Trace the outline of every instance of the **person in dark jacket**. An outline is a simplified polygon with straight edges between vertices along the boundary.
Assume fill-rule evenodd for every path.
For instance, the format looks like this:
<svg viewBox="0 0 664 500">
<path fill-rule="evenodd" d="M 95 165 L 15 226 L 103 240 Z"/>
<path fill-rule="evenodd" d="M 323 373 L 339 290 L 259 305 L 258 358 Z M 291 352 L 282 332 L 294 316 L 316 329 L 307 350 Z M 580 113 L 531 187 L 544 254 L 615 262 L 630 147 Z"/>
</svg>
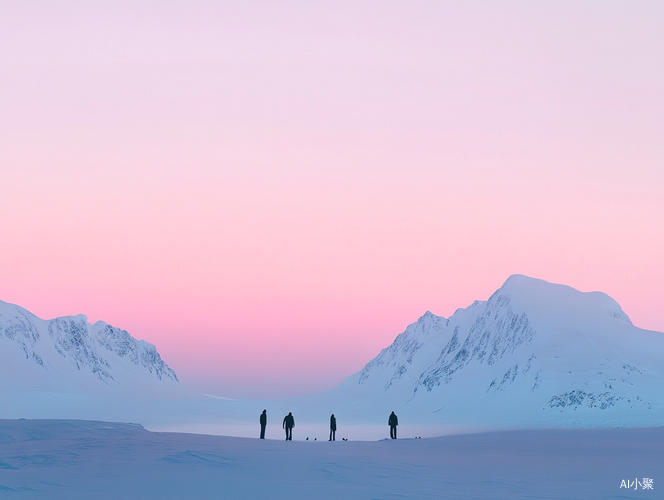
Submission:
<svg viewBox="0 0 664 500">
<path fill-rule="evenodd" d="M 285 417 L 284 418 L 282 427 L 285 429 L 286 435 L 286 440 L 292 440 L 292 429 L 295 425 L 294 421 L 294 417 L 293 417 L 291 412 L 289 412 L 289 414 Z"/>
<path fill-rule="evenodd" d="M 261 425 L 260 439 L 265 439 L 265 431 L 267 423 L 267 418 L 266 411 L 265 408 L 260 416 L 260 427 Z"/>
<path fill-rule="evenodd" d="M 337 427 L 336 423 L 336 419 L 333 413 L 330 418 L 330 436 L 329 441 L 335 441 L 335 435 Z"/>
<path fill-rule="evenodd" d="M 388 424 L 390 427 L 390 437 L 393 439 L 397 439 L 397 433 L 398 419 L 393 410 L 390 415 L 388 420 Z"/>
</svg>

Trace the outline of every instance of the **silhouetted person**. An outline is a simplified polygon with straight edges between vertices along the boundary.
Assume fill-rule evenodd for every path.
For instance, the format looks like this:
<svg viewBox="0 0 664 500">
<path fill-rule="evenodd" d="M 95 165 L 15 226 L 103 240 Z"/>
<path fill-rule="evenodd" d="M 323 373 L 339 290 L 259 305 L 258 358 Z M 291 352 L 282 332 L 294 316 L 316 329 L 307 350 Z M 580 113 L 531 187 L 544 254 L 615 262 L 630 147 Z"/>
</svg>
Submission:
<svg viewBox="0 0 664 500">
<path fill-rule="evenodd" d="M 329 441 L 335 441 L 335 435 L 337 427 L 336 423 L 336 419 L 333 413 L 330 418 L 330 436 Z"/>
<path fill-rule="evenodd" d="M 282 427 L 285 429 L 286 435 L 286 440 L 292 440 L 292 429 L 295 425 L 294 421 L 294 417 L 293 417 L 291 412 L 289 412 L 289 414 L 285 417 L 284 418 Z"/>
<path fill-rule="evenodd" d="M 260 416 L 260 422 L 261 428 L 260 439 L 265 439 L 265 433 L 267 422 L 267 418 L 266 411 L 265 408 Z"/>
<path fill-rule="evenodd" d="M 397 433 L 398 419 L 393 410 L 390 415 L 388 420 L 388 424 L 390 427 L 390 437 L 393 439 L 397 439 Z"/>
</svg>

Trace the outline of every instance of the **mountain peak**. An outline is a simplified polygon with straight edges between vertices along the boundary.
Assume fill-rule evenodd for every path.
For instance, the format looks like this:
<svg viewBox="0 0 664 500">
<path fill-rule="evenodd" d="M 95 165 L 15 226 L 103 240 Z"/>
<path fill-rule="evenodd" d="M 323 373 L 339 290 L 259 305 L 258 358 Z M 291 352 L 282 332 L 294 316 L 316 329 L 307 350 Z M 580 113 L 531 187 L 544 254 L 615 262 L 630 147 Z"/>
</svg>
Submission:
<svg viewBox="0 0 664 500">
<path fill-rule="evenodd" d="M 523 274 L 516 273 L 509 276 L 505 281 L 503 285 L 510 283 L 531 283 L 535 282 L 544 283 L 550 283 L 545 280 L 528 276 Z"/>
<path fill-rule="evenodd" d="M 334 393 L 342 402 L 351 399 L 366 415 L 383 413 L 395 407 L 411 420 L 484 425 L 565 425 L 576 426 L 612 425 L 629 422 L 635 425 L 661 425 L 664 402 L 659 381 L 663 375 L 658 355 L 664 347 L 664 336 L 635 328 L 615 300 L 602 292 L 581 292 L 571 287 L 517 274 L 512 276 L 487 300 L 456 311 L 449 319 L 438 317 L 428 311 L 402 333 L 361 371 L 347 379 Z"/>
<path fill-rule="evenodd" d="M 169 381 L 178 382 L 176 374 L 161 358 L 154 345 L 144 341 L 138 341 L 125 331 L 99 321 L 92 326 L 84 314 L 60 317 L 50 320 L 43 320 L 17 305 L 0 302 L 0 351 L 4 365 L 21 367 L 21 375 L 14 373 L 12 377 L 13 385 L 68 388 L 80 387 L 95 388 L 107 387 L 124 388 L 144 386 L 154 388 Z"/>
<path fill-rule="evenodd" d="M 563 287 L 571 290 L 575 290 L 569 286 L 552 283 L 542 279 L 530 277 L 522 274 L 513 274 L 507 278 L 501 287 L 495 292 L 497 293 L 501 291 L 506 292 L 528 293 L 533 290 L 549 287 Z"/>
<path fill-rule="evenodd" d="M 418 322 L 422 322 L 429 321 L 433 319 L 445 319 L 439 316 L 438 316 L 427 310 L 418 320 Z"/>
<path fill-rule="evenodd" d="M 593 312 L 602 315 L 607 315 L 626 322 L 632 324 L 631 320 L 614 299 L 605 293 L 596 291 L 588 292 L 582 292 L 568 285 L 552 283 L 541 279 L 533 278 L 519 274 L 510 276 L 498 290 L 491 297 L 506 296 L 521 307 L 530 311 L 556 310 L 572 312 L 577 311 Z"/>
</svg>

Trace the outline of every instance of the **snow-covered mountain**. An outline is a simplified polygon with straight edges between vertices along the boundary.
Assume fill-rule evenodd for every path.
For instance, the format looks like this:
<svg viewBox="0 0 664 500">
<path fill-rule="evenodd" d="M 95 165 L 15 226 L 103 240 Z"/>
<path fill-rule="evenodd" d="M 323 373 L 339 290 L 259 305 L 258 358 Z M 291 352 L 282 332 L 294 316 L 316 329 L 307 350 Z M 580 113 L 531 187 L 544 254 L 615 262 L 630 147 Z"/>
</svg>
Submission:
<svg viewBox="0 0 664 500">
<path fill-rule="evenodd" d="M 37 391 L 42 392 L 97 393 L 111 389 L 111 393 L 163 391 L 179 385 L 176 374 L 161 358 L 154 345 L 134 338 L 125 331 L 100 321 L 92 325 L 84 315 L 62 317 L 50 320 L 43 320 L 21 307 L 0 301 L 0 389 L 16 392 Z"/>
<path fill-rule="evenodd" d="M 511 277 L 486 301 L 478 301 L 446 318 L 427 312 L 401 334 L 362 369 L 331 390 L 309 396 L 273 401 L 235 401 L 204 396 L 181 386 L 174 372 L 163 362 L 155 347 L 101 321 L 91 325 L 83 315 L 44 321 L 18 306 L 0 302 L 0 416 L 4 418 L 77 418 L 140 422 L 154 428 L 201 429 L 200 425 L 237 424 L 246 430 L 218 429 L 224 433 L 254 436 L 257 416 L 266 407 L 271 415 L 284 415 L 292 410 L 300 424 L 324 425 L 333 412 L 341 425 L 384 426 L 391 410 L 397 411 L 401 424 L 472 429 L 486 428 L 664 426 L 664 333 L 638 329 L 612 298 L 600 292 L 583 293 L 569 287 L 517 275 Z"/>
<path fill-rule="evenodd" d="M 477 301 L 467 308 L 458 310 L 447 319 L 428 312 L 399 335 L 394 342 L 358 372 L 330 391 L 298 400 L 351 416 L 354 421 L 383 420 L 394 409 L 403 420 L 425 424 L 484 426 L 617 426 L 664 425 L 664 334 L 636 328 L 615 300 L 601 292 L 582 293 L 568 286 L 554 284 L 520 275 L 513 275 L 486 301 Z"/>
</svg>

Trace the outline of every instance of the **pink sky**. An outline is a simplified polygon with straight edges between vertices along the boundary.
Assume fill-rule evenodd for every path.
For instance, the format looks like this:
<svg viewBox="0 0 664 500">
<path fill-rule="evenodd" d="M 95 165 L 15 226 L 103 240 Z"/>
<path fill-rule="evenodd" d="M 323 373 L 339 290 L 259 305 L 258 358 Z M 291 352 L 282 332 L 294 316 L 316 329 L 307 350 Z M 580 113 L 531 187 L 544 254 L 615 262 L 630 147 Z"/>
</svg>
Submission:
<svg viewBox="0 0 664 500">
<path fill-rule="evenodd" d="M 183 382 L 200 391 L 237 397 L 280 397 L 327 389 L 359 369 L 426 310 L 446 316 L 478 299 L 486 299 L 510 274 L 521 273 L 589 291 L 602 290 L 616 299 L 638 327 L 664 331 L 664 5 L 660 2 L 349 2 L 0 2 L 0 300 L 19 304 L 43 318 L 82 313 L 94 321 L 102 319 L 154 344 Z"/>
</svg>

